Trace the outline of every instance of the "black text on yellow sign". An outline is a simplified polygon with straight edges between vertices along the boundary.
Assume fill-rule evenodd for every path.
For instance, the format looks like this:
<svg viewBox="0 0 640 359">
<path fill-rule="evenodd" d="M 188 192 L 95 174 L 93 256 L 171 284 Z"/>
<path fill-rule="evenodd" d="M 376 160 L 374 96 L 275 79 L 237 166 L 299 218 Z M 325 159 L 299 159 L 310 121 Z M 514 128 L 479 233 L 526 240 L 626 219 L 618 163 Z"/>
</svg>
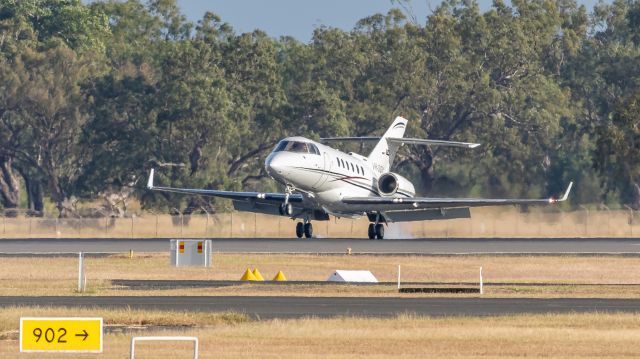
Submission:
<svg viewBox="0 0 640 359">
<path fill-rule="evenodd" d="M 103 342 L 103 323 L 102 318 L 81 318 L 65 317 L 61 318 L 51 317 L 22 317 L 20 320 L 20 352 L 94 352 L 101 353 Z"/>
</svg>

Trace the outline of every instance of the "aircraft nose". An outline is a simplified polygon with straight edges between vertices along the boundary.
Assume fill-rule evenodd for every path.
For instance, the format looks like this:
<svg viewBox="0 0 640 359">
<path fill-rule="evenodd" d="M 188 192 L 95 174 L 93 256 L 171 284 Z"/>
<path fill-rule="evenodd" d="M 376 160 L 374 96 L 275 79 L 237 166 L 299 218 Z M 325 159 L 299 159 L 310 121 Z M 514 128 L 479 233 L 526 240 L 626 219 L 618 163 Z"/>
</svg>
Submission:
<svg viewBox="0 0 640 359">
<path fill-rule="evenodd" d="M 266 169 L 269 174 L 274 175 L 283 175 L 287 168 L 287 164 L 284 158 L 278 154 L 274 154 L 268 158 L 265 164 Z"/>
</svg>

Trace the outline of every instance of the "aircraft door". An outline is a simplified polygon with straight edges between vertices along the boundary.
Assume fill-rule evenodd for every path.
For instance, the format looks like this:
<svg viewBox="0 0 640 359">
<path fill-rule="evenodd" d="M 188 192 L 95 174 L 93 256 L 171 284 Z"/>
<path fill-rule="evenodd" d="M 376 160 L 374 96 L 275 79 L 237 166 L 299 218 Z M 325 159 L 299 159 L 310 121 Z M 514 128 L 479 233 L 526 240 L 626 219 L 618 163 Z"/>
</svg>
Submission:
<svg viewBox="0 0 640 359">
<path fill-rule="evenodd" d="M 322 157 L 323 159 L 323 165 L 322 163 L 321 168 L 325 171 L 330 171 L 332 163 L 327 152 L 324 152 Z M 317 189 L 323 185 L 326 181 L 328 177 L 329 176 L 325 173 L 327 172 L 322 172 L 320 177 L 319 178 L 319 179 L 313 186 L 314 189 Z"/>
</svg>

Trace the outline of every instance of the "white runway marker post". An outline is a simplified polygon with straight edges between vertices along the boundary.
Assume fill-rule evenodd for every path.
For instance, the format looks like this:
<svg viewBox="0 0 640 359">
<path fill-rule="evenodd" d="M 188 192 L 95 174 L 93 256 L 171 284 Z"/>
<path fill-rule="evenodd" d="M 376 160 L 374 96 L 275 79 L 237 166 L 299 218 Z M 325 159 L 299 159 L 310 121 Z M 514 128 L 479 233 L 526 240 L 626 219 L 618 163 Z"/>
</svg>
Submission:
<svg viewBox="0 0 640 359">
<path fill-rule="evenodd" d="M 400 289 L 401 275 L 401 265 L 398 265 L 398 273 L 397 284 L 397 288 Z"/>
<path fill-rule="evenodd" d="M 77 291 L 79 292 L 83 292 L 84 290 L 84 281 L 83 283 L 84 276 L 84 272 L 83 259 L 84 257 L 82 252 L 79 252 L 79 257 L 78 278 L 78 286 Z"/>
<path fill-rule="evenodd" d="M 481 266 L 479 271 L 480 275 L 480 283 L 479 281 L 480 287 L 480 293 L 482 296 L 483 292 L 483 279 L 482 272 L 482 268 Z"/>
</svg>

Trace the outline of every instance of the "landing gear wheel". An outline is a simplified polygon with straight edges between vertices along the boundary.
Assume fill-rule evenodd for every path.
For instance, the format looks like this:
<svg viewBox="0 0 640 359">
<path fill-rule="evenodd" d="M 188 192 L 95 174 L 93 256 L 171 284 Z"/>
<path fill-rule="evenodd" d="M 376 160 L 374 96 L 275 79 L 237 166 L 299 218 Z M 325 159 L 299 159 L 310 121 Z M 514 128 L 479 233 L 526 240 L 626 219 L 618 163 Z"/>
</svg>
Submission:
<svg viewBox="0 0 640 359">
<path fill-rule="evenodd" d="M 298 222 L 296 226 L 296 236 L 301 239 L 304 233 L 304 226 L 302 222 Z"/>
<path fill-rule="evenodd" d="M 306 238 L 311 238 L 313 233 L 313 227 L 311 223 L 310 222 L 305 224 L 304 225 L 304 234 Z"/>
<path fill-rule="evenodd" d="M 384 237 L 384 225 L 381 223 L 379 223 L 375 225 L 375 230 L 376 238 L 379 239 L 383 239 Z"/>
<path fill-rule="evenodd" d="M 288 203 L 284 204 L 284 203 L 279 206 L 279 213 L 282 215 L 291 216 L 293 210 L 292 207 L 291 203 Z"/>
<path fill-rule="evenodd" d="M 376 236 L 375 230 L 375 226 L 374 223 L 370 223 L 368 229 L 368 238 L 370 239 L 374 239 Z"/>
</svg>

